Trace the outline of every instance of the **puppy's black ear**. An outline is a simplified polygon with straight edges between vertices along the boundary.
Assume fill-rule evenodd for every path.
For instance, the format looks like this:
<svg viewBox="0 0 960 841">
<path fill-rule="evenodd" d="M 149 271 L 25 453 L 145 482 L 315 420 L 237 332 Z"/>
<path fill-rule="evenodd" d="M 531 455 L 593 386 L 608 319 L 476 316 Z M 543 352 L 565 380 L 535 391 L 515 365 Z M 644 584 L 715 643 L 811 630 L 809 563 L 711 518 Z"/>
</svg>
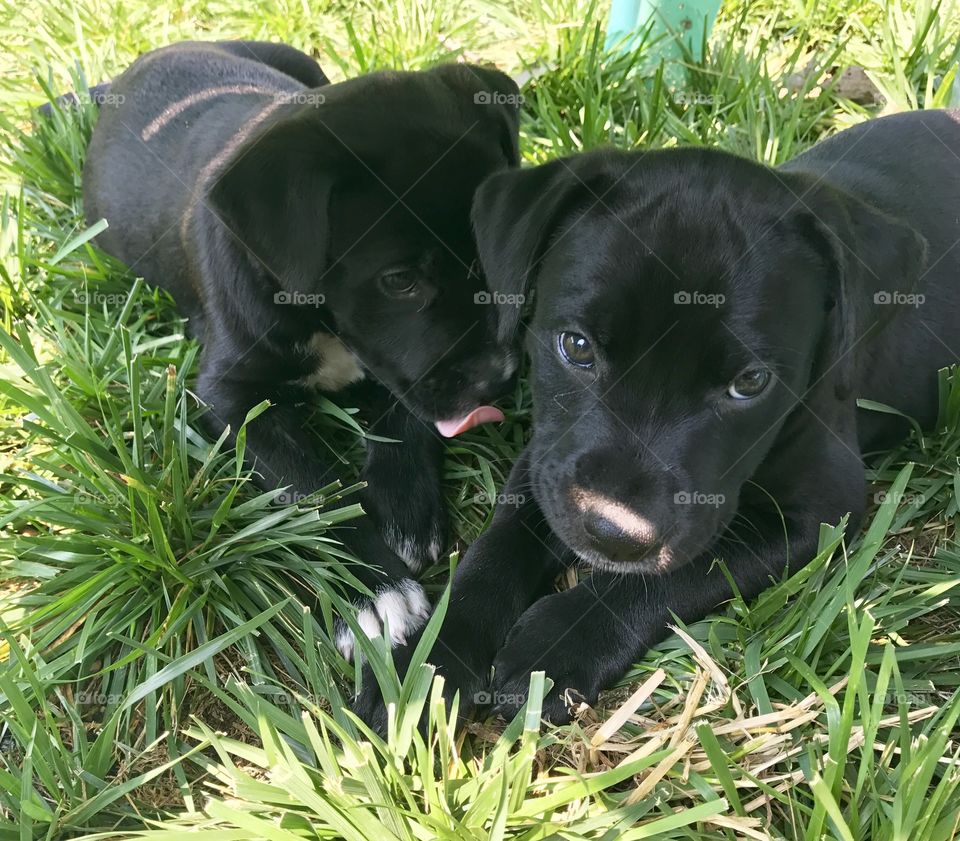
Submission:
<svg viewBox="0 0 960 841">
<path fill-rule="evenodd" d="M 530 297 L 543 259 L 550 247 L 565 231 L 562 224 L 582 184 L 572 173 L 566 161 L 558 160 L 542 166 L 498 173 L 485 180 L 475 193 L 471 215 L 480 258 L 487 285 L 499 306 L 498 339 L 505 344 L 513 339 L 520 323 L 523 308 L 520 304 Z"/>
<path fill-rule="evenodd" d="M 883 326 L 916 289 L 927 264 L 927 240 L 904 219 L 893 217 L 847 193 L 826 185 L 808 183 L 808 193 L 800 193 L 805 208 L 800 214 L 800 223 L 806 235 L 824 256 L 832 277 L 827 297 L 831 312 L 818 366 L 822 372 L 833 370 L 836 374 L 837 395 L 842 399 L 852 395 L 855 348 L 867 334 Z"/>
<path fill-rule="evenodd" d="M 518 141 L 520 105 L 522 101 L 518 86 L 510 77 L 493 68 L 461 63 L 445 63 L 432 69 L 428 72 L 436 75 L 459 96 L 472 112 L 472 117 L 479 126 L 489 126 L 495 136 L 509 167 L 516 167 L 519 163 L 519 152 Z"/>
<path fill-rule="evenodd" d="M 284 291 L 314 292 L 327 263 L 330 229 L 328 216 L 334 169 L 321 150 L 336 148 L 335 139 L 322 137 L 323 129 L 314 116 L 307 113 L 311 108 L 283 105 L 283 116 L 267 119 L 232 150 L 208 187 L 208 198 L 212 209 L 253 261 L 264 268 Z"/>
</svg>

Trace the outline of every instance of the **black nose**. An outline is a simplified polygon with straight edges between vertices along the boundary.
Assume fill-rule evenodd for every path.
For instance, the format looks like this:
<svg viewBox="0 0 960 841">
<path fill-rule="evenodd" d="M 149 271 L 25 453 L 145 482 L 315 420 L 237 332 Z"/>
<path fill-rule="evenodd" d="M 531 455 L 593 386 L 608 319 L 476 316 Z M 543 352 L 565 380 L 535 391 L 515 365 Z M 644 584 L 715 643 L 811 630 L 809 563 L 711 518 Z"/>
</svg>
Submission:
<svg viewBox="0 0 960 841">
<path fill-rule="evenodd" d="M 498 350 L 495 354 L 479 360 L 464 374 L 467 381 L 473 384 L 475 397 L 482 403 L 495 400 L 508 394 L 517 373 L 517 359 L 513 351 Z"/>
<path fill-rule="evenodd" d="M 612 561 L 627 562 L 639 560 L 653 548 L 655 542 L 652 534 L 640 534 L 626 530 L 606 517 L 595 513 L 587 513 L 583 521 L 584 529 L 590 536 L 598 551 Z"/>
</svg>

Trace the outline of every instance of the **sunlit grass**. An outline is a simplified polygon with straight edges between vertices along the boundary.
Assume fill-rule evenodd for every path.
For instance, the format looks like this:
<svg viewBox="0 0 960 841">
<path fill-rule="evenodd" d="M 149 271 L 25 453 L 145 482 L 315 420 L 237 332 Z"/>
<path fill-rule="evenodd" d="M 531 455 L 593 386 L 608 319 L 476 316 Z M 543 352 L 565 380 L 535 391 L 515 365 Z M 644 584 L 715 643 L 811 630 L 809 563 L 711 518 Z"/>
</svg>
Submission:
<svg viewBox="0 0 960 841">
<path fill-rule="evenodd" d="M 666 640 L 570 727 L 538 730 L 541 678 L 534 676 L 528 709 L 513 723 L 478 723 L 458 735 L 441 707 L 429 666 L 415 665 L 401 687 L 380 647 L 366 646 L 395 709 L 386 742 L 367 731 L 348 709 L 356 672 L 329 643 L 332 615 L 343 607 L 337 584 L 354 565 L 336 539 L 354 515 L 350 474 L 309 502 L 291 507 L 253 487 L 237 452 L 199 432 L 200 407 L 191 392 L 197 356 L 170 301 L 91 247 L 79 204 L 80 170 L 94 109 L 55 110 L 49 120 L 33 123 L 28 106 L 113 75 L 143 50 L 181 38 L 256 37 L 283 40 L 313 53 L 336 78 L 382 67 L 420 67 L 448 58 L 490 59 L 525 78 L 522 153 L 529 164 L 599 146 L 710 144 L 774 164 L 874 112 L 947 104 L 952 94 L 960 42 L 960 12 L 947 2 L 727 3 L 704 59 L 682 71 L 658 67 L 649 45 L 636 54 L 603 52 L 605 5 L 558 0 L 406 0 L 402 2 L 124 3 L 122 11 L 88 0 L 40 2 L 0 11 L 4 102 L 0 221 L 0 660 L 0 839 L 51 838 L 98 832 L 127 835 L 160 820 L 157 837 L 411 839 L 434 838 L 633 838 L 950 839 L 959 831 L 960 785 L 955 737 L 960 706 L 960 557 L 955 532 L 960 496 L 960 381 L 943 372 L 939 427 L 875 459 L 872 522 L 854 545 L 841 545 L 839 523 L 823 529 L 819 558 L 748 606 L 739 601 Z M 445 480 L 455 532 L 462 547 L 481 531 L 529 421 L 529 399 L 521 383 L 503 427 L 483 427 L 450 448 Z M 323 403 L 311 421 L 356 463 L 363 451 L 349 407 Z M 847 63 L 862 65 L 888 104 L 868 110 L 839 96 L 833 80 Z M 446 560 L 427 573 L 427 588 L 440 602 L 449 569 Z M 415 726 L 426 705 L 430 721 L 425 736 Z"/>
</svg>

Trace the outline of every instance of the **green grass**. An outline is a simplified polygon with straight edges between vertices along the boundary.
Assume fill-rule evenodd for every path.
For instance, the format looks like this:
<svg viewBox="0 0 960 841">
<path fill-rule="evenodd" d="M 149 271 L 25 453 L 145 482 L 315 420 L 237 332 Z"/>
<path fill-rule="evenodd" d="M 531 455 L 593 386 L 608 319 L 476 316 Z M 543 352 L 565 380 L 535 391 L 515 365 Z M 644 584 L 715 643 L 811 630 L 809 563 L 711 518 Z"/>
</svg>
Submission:
<svg viewBox="0 0 960 841">
<path fill-rule="evenodd" d="M 336 541 L 336 522 L 359 514 L 349 482 L 292 507 L 250 485 L 237 453 L 198 431 L 201 408 L 191 393 L 197 354 L 169 300 L 90 246 L 79 203 L 80 167 L 95 112 L 86 106 L 34 125 L 29 110 L 53 94 L 112 76 L 148 48 L 182 38 L 259 37 L 286 41 L 315 55 L 336 78 L 382 67 L 414 68 L 457 57 L 490 60 L 512 72 L 535 71 L 523 89 L 522 155 L 531 163 L 597 146 L 708 144 L 777 164 L 823 137 L 880 112 L 843 99 L 833 80 L 848 63 L 864 67 L 892 110 L 946 105 L 960 60 L 960 7 L 944 2 L 727 2 L 702 62 L 660 69 L 648 46 L 629 55 L 603 53 L 603 4 L 565 0 L 365 0 L 267 0 L 263 3 L 40 1 L 0 7 L 2 117 L 0 235 L 0 841 L 84 835 L 235 838 L 458 839 L 627 838 L 951 839 L 960 829 L 960 553 L 955 530 L 960 502 L 960 378 L 943 372 L 939 427 L 872 461 L 876 505 L 860 539 L 844 547 L 837 524 L 824 527 L 818 559 L 749 605 L 739 601 L 665 641 L 569 728 L 538 728 L 542 678 L 534 675 L 527 710 L 513 723 L 478 723 L 459 734 L 445 717 L 428 665 L 414 667 L 401 687 L 378 646 L 366 648 L 397 707 L 386 742 L 367 731 L 347 709 L 356 674 L 329 643 L 332 615 L 343 606 L 338 587 L 354 565 Z M 521 383 L 504 426 L 481 428 L 450 447 L 445 485 L 460 546 L 477 536 L 527 429 L 530 402 Z M 355 468 L 362 450 L 351 407 L 322 403 L 311 420 Z M 426 573 L 427 588 L 440 602 L 450 567 L 444 562 Z M 431 712 L 426 742 L 414 727 L 425 704 Z M 304 588 L 321 595 L 313 613 L 299 600 Z"/>
</svg>

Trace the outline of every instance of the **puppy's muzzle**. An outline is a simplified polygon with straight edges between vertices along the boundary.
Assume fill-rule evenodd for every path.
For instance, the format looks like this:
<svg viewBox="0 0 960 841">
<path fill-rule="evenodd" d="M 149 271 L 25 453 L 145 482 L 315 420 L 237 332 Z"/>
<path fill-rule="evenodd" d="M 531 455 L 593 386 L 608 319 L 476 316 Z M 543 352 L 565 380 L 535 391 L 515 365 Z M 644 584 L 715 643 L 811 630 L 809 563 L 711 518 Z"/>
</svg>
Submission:
<svg viewBox="0 0 960 841">
<path fill-rule="evenodd" d="M 611 561 L 620 564 L 640 561 L 657 551 L 660 542 L 658 532 L 653 523 L 620 502 L 597 492 L 576 487 L 571 494 L 581 514 L 583 527 L 597 551 Z"/>
</svg>

